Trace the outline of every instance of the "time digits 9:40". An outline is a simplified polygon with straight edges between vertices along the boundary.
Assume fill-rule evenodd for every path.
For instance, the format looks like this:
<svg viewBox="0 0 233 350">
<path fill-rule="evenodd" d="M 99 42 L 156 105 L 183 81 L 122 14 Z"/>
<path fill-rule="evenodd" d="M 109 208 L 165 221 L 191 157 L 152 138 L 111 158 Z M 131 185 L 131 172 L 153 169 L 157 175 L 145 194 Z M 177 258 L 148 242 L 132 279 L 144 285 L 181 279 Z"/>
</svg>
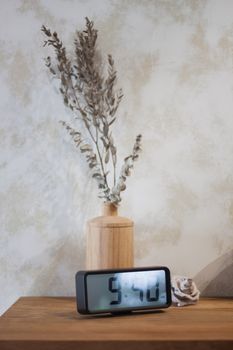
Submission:
<svg viewBox="0 0 233 350">
<path fill-rule="evenodd" d="M 117 295 L 117 300 L 110 301 L 110 305 L 117 305 L 121 303 L 122 299 L 122 288 L 120 283 L 117 277 L 110 277 L 108 281 L 108 288 L 111 293 L 116 293 Z M 157 281 L 154 287 L 149 289 L 148 287 L 145 292 L 146 301 L 149 302 L 154 302 L 158 301 L 159 297 L 159 284 Z M 144 301 L 144 289 L 139 288 L 134 286 L 134 283 L 131 288 L 133 292 L 139 292 L 139 299 L 141 303 Z M 152 292 L 154 295 L 156 296 L 151 296 Z M 155 292 L 153 293 L 153 288 L 154 288 Z"/>
</svg>

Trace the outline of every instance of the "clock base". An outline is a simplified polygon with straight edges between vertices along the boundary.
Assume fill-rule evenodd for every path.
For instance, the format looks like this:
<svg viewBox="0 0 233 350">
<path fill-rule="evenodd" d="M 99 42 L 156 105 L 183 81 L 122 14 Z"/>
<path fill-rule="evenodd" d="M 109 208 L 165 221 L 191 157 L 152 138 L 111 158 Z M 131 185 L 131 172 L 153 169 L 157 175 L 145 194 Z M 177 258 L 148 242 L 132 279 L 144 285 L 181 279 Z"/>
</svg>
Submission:
<svg viewBox="0 0 233 350">
<path fill-rule="evenodd" d="M 128 315 L 132 313 L 132 311 L 130 310 L 126 311 L 117 311 L 111 312 L 112 316 L 117 316 Z"/>
</svg>

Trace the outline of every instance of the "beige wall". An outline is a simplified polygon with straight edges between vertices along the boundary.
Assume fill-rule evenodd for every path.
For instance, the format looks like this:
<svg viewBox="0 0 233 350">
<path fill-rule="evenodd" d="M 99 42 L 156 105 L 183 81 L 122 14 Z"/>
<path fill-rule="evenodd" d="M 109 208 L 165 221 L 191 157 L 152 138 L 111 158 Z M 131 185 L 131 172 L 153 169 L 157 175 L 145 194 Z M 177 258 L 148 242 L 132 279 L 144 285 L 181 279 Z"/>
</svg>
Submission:
<svg viewBox="0 0 233 350">
<path fill-rule="evenodd" d="M 143 133 L 143 152 L 124 195 L 121 214 L 133 218 L 136 227 L 135 232 L 136 266 L 164 264 L 169 266 L 173 273 L 196 276 L 200 288 L 210 294 L 231 295 L 233 229 L 233 0 L 156 0 L 152 1 L 122 0 L 72 0 L 0 0 L 0 101 L 1 120 L 0 129 L 0 227 L 0 307 L 1 313 L 21 295 L 74 295 L 74 273 L 84 266 L 84 227 L 86 220 L 98 214 L 101 206 L 94 183 L 87 175 L 87 166 L 73 146 L 58 123 L 60 119 L 70 118 L 70 114 L 64 107 L 56 88 L 50 83 L 42 58 L 47 54 L 42 45 L 41 25 L 45 24 L 60 33 L 65 43 L 70 47 L 75 29 L 83 29 L 85 15 L 94 20 L 99 32 L 99 48 L 104 54 L 113 53 L 119 74 L 119 85 L 123 88 L 125 96 L 119 112 L 115 130 L 120 155 L 124 157 L 130 152 L 136 133 Z"/>
</svg>

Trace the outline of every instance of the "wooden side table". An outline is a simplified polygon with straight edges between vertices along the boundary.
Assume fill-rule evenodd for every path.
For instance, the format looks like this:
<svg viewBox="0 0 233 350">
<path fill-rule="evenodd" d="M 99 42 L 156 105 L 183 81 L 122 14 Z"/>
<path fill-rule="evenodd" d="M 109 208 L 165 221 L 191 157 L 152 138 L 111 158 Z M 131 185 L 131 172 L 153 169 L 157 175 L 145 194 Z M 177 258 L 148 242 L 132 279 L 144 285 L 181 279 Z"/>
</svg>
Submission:
<svg viewBox="0 0 233 350">
<path fill-rule="evenodd" d="M 87 350 L 91 349 L 100 350 L 143 350 L 147 349 L 170 350 L 177 349 L 182 350 L 233 349 L 233 299 L 202 299 L 197 305 L 181 308 L 172 307 L 162 311 L 142 313 L 135 313 L 131 315 L 119 316 L 102 315 L 93 317 L 76 314 L 75 298 L 49 297 L 25 297 L 18 300 L 0 319 L 0 350 L 31 350 L 57 350 L 74 349 Z"/>
</svg>

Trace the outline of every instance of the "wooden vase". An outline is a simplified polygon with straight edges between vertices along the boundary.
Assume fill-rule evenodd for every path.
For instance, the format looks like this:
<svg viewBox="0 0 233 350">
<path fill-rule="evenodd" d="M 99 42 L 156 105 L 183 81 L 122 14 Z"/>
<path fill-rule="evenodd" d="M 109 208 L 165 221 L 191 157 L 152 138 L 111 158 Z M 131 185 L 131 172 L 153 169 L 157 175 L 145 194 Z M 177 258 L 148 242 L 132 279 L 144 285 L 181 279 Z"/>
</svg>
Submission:
<svg viewBox="0 0 233 350">
<path fill-rule="evenodd" d="M 95 218 L 89 221 L 87 227 L 86 263 L 86 269 L 90 270 L 97 269 L 122 268 L 133 267 L 134 262 L 133 225 L 133 221 L 123 217 L 118 216 L 118 208 L 111 203 L 104 203 L 103 208 L 103 215 Z"/>
</svg>

